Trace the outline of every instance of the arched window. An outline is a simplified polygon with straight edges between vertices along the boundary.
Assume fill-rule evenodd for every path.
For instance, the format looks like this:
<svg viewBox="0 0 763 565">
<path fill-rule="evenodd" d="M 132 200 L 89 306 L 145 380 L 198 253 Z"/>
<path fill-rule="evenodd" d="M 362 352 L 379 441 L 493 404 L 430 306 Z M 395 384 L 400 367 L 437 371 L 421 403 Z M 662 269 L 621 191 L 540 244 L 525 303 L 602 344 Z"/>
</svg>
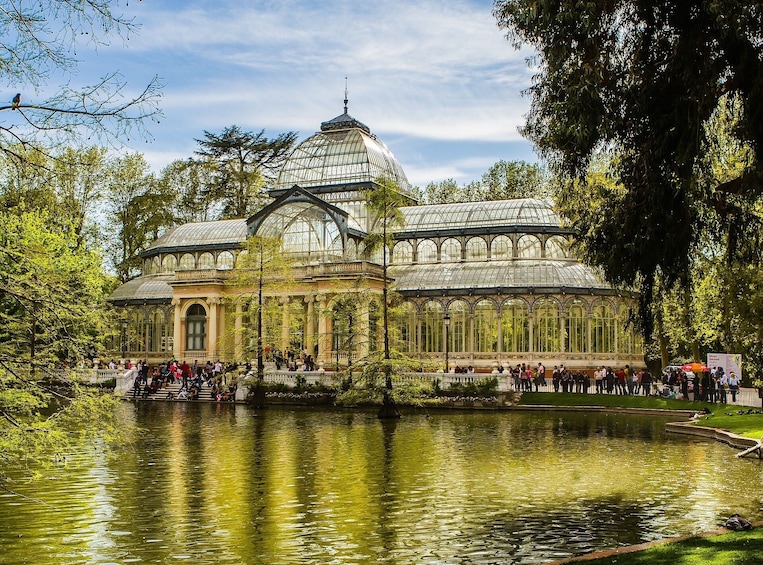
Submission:
<svg viewBox="0 0 763 565">
<path fill-rule="evenodd" d="M 552 300 L 539 300 L 534 307 L 534 320 L 535 352 L 541 353 L 556 352 L 560 351 L 560 320 L 558 304 Z"/>
<path fill-rule="evenodd" d="M 157 274 L 161 272 L 161 263 L 159 255 L 155 256 L 151 259 L 151 263 L 150 274 Z"/>
<path fill-rule="evenodd" d="M 615 326 L 614 311 L 611 304 L 604 300 L 600 300 L 593 306 L 591 319 L 592 333 L 592 353 L 615 353 Z"/>
<path fill-rule="evenodd" d="M 186 316 L 186 349 L 189 351 L 204 351 L 206 347 L 206 310 L 201 304 L 193 304 L 188 310 Z"/>
<path fill-rule="evenodd" d="M 413 259 L 413 248 L 409 241 L 398 241 L 393 248 L 393 264 L 404 264 L 411 263 Z"/>
<path fill-rule="evenodd" d="M 466 261 L 478 261 L 487 259 L 487 243 L 482 237 L 473 237 L 466 242 Z"/>
<path fill-rule="evenodd" d="M 147 343 L 148 343 L 149 351 L 154 352 L 166 352 L 172 350 L 172 340 L 174 329 L 173 324 L 163 309 L 158 308 L 150 313 L 149 318 Z"/>
<path fill-rule="evenodd" d="M 135 353 L 145 353 L 147 345 L 146 337 L 147 333 L 147 322 L 145 314 L 142 310 L 136 310 L 131 315 L 126 338 L 128 351 Z"/>
<path fill-rule="evenodd" d="M 422 337 L 421 352 L 444 352 L 443 341 L 443 331 L 444 327 L 443 316 L 443 309 L 441 303 L 434 301 L 429 301 L 424 306 L 422 310 L 422 322 L 421 331 Z"/>
<path fill-rule="evenodd" d="M 440 255 L 441 259 L 441 262 L 457 262 L 461 261 L 461 244 L 456 238 L 447 238 L 442 242 Z"/>
<path fill-rule="evenodd" d="M 490 300 L 485 299 L 477 303 L 475 307 L 474 324 L 474 348 L 475 352 L 497 352 L 498 336 L 498 319 L 496 305 Z"/>
<path fill-rule="evenodd" d="M 502 347 L 504 352 L 509 352 L 518 353 L 529 352 L 529 310 L 526 304 L 520 300 L 508 300 L 503 304 L 501 317 L 502 329 Z"/>
<path fill-rule="evenodd" d="M 184 253 L 180 259 L 178 267 L 179 270 L 194 270 L 196 267 L 195 259 L 193 255 L 189 253 Z"/>
<path fill-rule="evenodd" d="M 433 263 L 437 261 L 437 248 L 435 243 L 431 240 L 426 239 L 419 242 L 417 249 L 417 263 Z"/>
<path fill-rule="evenodd" d="M 517 257 L 525 259 L 535 259 L 541 257 L 541 249 L 542 249 L 540 240 L 536 237 L 531 235 L 522 235 L 517 241 Z"/>
<path fill-rule="evenodd" d="M 162 273 L 170 273 L 174 272 L 177 268 L 177 260 L 176 256 L 172 254 L 167 254 L 169 255 L 165 255 L 162 261 Z"/>
<path fill-rule="evenodd" d="M 491 259 L 498 260 L 510 259 L 512 256 L 512 244 L 510 238 L 504 235 L 499 235 L 492 240 L 491 245 Z"/>
<path fill-rule="evenodd" d="M 417 352 L 416 311 L 415 305 L 409 302 L 403 302 L 395 312 L 394 319 L 396 334 L 397 349 L 404 352 Z"/>
<path fill-rule="evenodd" d="M 208 252 L 205 252 L 200 255 L 198 262 L 198 269 L 215 269 L 215 260 L 212 254 Z"/>
<path fill-rule="evenodd" d="M 450 304 L 447 312 L 450 317 L 449 338 L 449 351 L 455 353 L 466 352 L 468 349 L 468 316 L 469 308 L 467 303 L 458 299 Z"/>
<path fill-rule="evenodd" d="M 223 251 L 218 254 L 216 265 L 218 270 L 230 270 L 234 268 L 235 258 L 232 252 L 228 251 Z"/>
<path fill-rule="evenodd" d="M 587 352 L 587 309 L 585 304 L 582 300 L 576 299 L 569 304 L 566 322 L 566 351 L 572 353 L 583 353 Z"/>
<path fill-rule="evenodd" d="M 567 240 L 560 236 L 551 236 L 546 242 L 546 258 L 553 259 L 564 259 L 568 257 L 568 245 Z"/>
</svg>

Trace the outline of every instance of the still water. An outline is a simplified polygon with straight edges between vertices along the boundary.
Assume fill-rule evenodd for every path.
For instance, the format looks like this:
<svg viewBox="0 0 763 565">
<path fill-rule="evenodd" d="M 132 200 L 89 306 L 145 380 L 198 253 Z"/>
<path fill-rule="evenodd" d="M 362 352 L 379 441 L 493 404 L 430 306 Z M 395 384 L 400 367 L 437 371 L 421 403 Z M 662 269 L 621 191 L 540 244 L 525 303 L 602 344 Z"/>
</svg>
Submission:
<svg viewBox="0 0 763 565">
<path fill-rule="evenodd" d="M 761 519 L 763 465 L 756 459 L 736 460 L 732 449 L 717 443 L 667 436 L 661 418 L 565 413 L 445 413 L 405 415 L 400 422 L 380 423 L 372 413 L 324 412 L 273 408 L 257 412 L 242 406 L 156 402 L 124 406 L 143 431 L 129 448 L 75 452 L 32 488 L 43 504 L 7 494 L 0 497 L 0 563 L 150 563 L 489 564 L 538 563 L 612 547 L 715 528 L 733 511 L 755 520 Z"/>
</svg>

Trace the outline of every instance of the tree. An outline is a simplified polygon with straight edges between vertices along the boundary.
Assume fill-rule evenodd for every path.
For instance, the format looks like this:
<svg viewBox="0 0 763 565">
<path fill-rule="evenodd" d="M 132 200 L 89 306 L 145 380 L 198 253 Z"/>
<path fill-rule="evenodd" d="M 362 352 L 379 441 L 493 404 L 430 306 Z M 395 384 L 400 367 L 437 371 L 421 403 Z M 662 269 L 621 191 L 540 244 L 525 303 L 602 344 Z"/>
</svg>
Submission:
<svg viewBox="0 0 763 565">
<path fill-rule="evenodd" d="M 177 223 L 181 225 L 186 223 L 210 221 L 214 216 L 213 203 L 206 189 L 211 182 L 214 171 L 211 163 L 204 161 L 196 161 L 192 159 L 177 160 L 169 164 L 162 171 L 158 182 L 162 192 L 175 195 L 174 214 Z"/>
<path fill-rule="evenodd" d="M 380 177 L 373 183 L 371 188 L 365 192 L 367 208 L 375 217 L 371 233 L 365 239 L 364 244 L 369 253 L 378 249 L 382 249 L 383 283 L 382 310 L 383 314 L 383 341 L 385 386 L 383 404 L 379 414 L 379 418 L 396 418 L 400 417 L 391 394 L 392 387 L 391 372 L 389 306 L 388 257 L 391 256 L 393 244 L 392 232 L 394 227 L 402 225 L 404 218 L 399 208 L 405 204 L 405 198 L 397 184 L 387 177 Z"/>
<path fill-rule="evenodd" d="M 136 95 L 131 95 L 120 75 L 115 72 L 101 78 L 94 84 L 74 88 L 70 82 L 77 70 L 76 52 L 83 42 L 93 46 L 107 44 L 112 37 L 127 39 L 137 31 L 137 24 L 132 20 L 115 15 L 112 11 L 113 0 L 85 0 L 78 2 L 63 0 L 49 0 L 45 2 L 12 2 L 4 0 L 0 4 L 0 29 L 4 30 L 0 44 L 0 81 L 17 86 L 19 92 L 5 104 L 0 103 L 0 152 L 20 160 L 25 159 L 25 153 L 17 150 L 32 141 L 49 146 L 83 137 L 108 143 L 134 136 L 148 136 L 144 123 L 159 120 L 158 103 L 161 85 L 156 76 Z M 49 80 L 61 84 L 62 77 L 69 81 L 47 98 L 37 98 L 36 93 L 47 89 Z"/>
<path fill-rule="evenodd" d="M 107 204 L 107 217 L 106 224 L 110 239 L 108 243 L 108 255 L 119 279 L 123 283 L 139 275 L 141 270 L 142 262 L 140 255 L 160 234 L 164 229 L 175 225 L 173 206 L 175 195 L 159 184 L 141 154 L 136 153 L 115 159 L 109 164 L 106 176 Z"/>
<path fill-rule="evenodd" d="M 234 125 L 223 129 L 219 135 L 205 131 L 203 140 L 196 140 L 200 148 L 195 152 L 202 160 L 214 165 L 215 172 L 205 190 L 211 201 L 220 203 L 221 209 L 220 218 L 246 218 L 262 207 L 264 200 L 264 188 L 274 180 L 277 171 L 291 151 L 298 136 L 295 132 L 282 133 L 272 140 L 264 137 L 264 129 L 257 133 L 243 131 Z"/>
<path fill-rule="evenodd" d="M 20 469 L 29 462 L 38 462 L 51 454 L 49 450 L 62 449 L 76 434 L 108 429 L 110 420 L 107 416 L 115 399 L 110 396 L 91 395 L 81 390 L 57 369 L 75 364 L 100 345 L 100 340 L 107 334 L 103 304 L 106 277 L 102 274 L 100 257 L 83 246 L 72 225 L 60 229 L 47 213 L 38 211 L 18 215 L 2 211 L 0 215 L 0 488 L 7 488 L 5 469 Z M 56 387 L 52 386 L 52 377 L 56 377 Z"/>
<path fill-rule="evenodd" d="M 640 282 L 641 314 L 648 334 L 650 328 L 649 309 L 658 275 L 669 288 L 676 282 L 687 287 L 692 257 L 707 226 L 700 209 L 716 211 L 718 221 L 731 229 L 729 252 L 733 258 L 742 250 L 738 244 L 740 201 L 757 201 L 761 192 L 763 117 L 759 103 L 763 88 L 763 44 L 759 41 L 763 25 L 757 4 L 723 0 L 712 2 L 655 2 L 643 0 L 600 2 L 498 0 L 493 12 L 516 46 L 526 41 L 536 50 L 537 71 L 531 89 L 532 105 L 524 131 L 559 175 L 585 184 L 592 157 L 603 149 L 616 157 L 616 177 L 623 191 L 603 204 L 596 228 L 583 236 L 586 260 L 602 267 L 609 281 L 620 285 L 635 279 Z M 749 144 L 752 158 L 729 179 L 711 186 L 700 186 L 697 176 L 703 154 L 712 133 L 706 128 L 724 98 L 738 100 L 738 123 L 730 134 L 737 142 Z"/>
<path fill-rule="evenodd" d="M 553 195 L 551 182 L 544 170 L 538 164 L 530 164 L 524 161 L 508 161 L 500 160 L 489 168 L 487 172 L 482 175 L 480 184 L 477 194 L 479 200 L 499 200 L 523 198 L 545 198 Z"/>
<path fill-rule="evenodd" d="M 256 341 L 257 371 L 254 392 L 254 407 L 265 408 L 263 321 L 266 296 L 281 293 L 285 295 L 292 280 L 292 263 L 288 255 L 283 253 L 281 238 L 254 235 L 247 238 L 245 250 L 240 254 L 232 283 L 240 290 L 238 296 L 248 292 L 252 299 L 249 304 L 249 314 L 256 314 L 256 327 L 255 331 Z"/>
</svg>

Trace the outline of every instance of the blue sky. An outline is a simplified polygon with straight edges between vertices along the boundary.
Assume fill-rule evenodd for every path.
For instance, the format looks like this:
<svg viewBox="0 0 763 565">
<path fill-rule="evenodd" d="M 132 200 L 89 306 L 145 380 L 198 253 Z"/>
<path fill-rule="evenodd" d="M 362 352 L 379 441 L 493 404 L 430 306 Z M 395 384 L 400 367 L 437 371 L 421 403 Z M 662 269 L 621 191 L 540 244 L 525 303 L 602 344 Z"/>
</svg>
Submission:
<svg viewBox="0 0 763 565">
<path fill-rule="evenodd" d="M 118 69 L 136 91 L 156 73 L 164 81 L 161 124 L 151 125 L 152 142 L 135 144 L 133 149 L 143 152 L 156 173 L 172 160 L 190 157 L 204 131 L 218 132 L 232 124 L 253 132 L 264 128 L 269 137 L 291 130 L 298 131 L 301 140 L 319 130 L 320 123 L 342 113 L 345 80 L 348 76 L 349 113 L 369 126 L 399 159 L 412 183 L 423 187 L 426 183 L 454 177 L 460 184 L 477 178 L 498 159 L 537 161 L 531 145 L 516 131 L 529 107 L 529 98 L 520 95 L 530 84 L 532 73 L 525 61 L 529 51 L 515 51 L 495 24 L 490 0 L 380 0 L 371 3 L 358 0 L 149 0 L 122 2 L 114 10 L 136 18 L 142 28 L 124 44 L 118 39 L 94 53 L 77 53 L 82 60 L 76 81 Z"/>
</svg>

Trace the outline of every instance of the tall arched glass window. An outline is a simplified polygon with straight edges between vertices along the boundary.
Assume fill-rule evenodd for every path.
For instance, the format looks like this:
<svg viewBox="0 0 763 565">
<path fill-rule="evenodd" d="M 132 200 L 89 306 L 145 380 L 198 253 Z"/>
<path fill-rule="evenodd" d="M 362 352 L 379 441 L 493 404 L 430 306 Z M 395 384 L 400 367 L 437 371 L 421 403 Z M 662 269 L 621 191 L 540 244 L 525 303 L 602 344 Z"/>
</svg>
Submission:
<svg viewBox="0 0 763 565">
<path fill-rule="evenodd" d="M 531 235 L 522 235 L 517 241 L 517 257 L 525 259 L 535 259 L 541 257 L 541 250 L 542 248 L 540 240 L 535 236 Z"/>
<path fill-rule="evenodd" d="M 566 351 L 572 353 L 583 353 L 587 352 L 587 308 L 583 301 L 577 299 L 569 304 L 566 322 Z"/>
<path fill-rule="evenodd" d="M 230 270 L 234 268 L 235 258 L 232 252 L 228 251 L 223 251 L 218 254 L 216 265 L 218 270 Z"/>
<path fill-rule="evenodd" d="M 473 237 L 466 242 L 466 261 L 479 261 L 487 259 L 487 242 L 481 237 Z"/>
<path fill-rule="evenodd" d="M 460 353 L 468 350 L 468 316 L 469 308 L 467 303 L 458 299 L 450 304 L 447 312 L 450 317 L 449 338 L 449 351 L 453 353 Z"/>
<path fill-rule="evenodd" d="M 186 315 L 186 349 L 190 351 L 204 351 L 206 348 L 206 310 L 201 304 L 194 304 L 188 308 Z"/>
<path fill-rule="evenodd" d="M 510 238 L 504 235 L 499 235 L 492 240 L 491 245 L 491 258 L 495 260 L 501 260 L 510 259 L 512 256 L 512 244 Z"/>
<path fill-rule="evenodd" d="M 490 300 L 484 299 L 477 303 L 475 307 L 474 324 L 474 350 L 477 352 L 497 352 L 498 334 L 498 319 L 496 305 Z"/>
<path fill-rule="evenodd" d="M 189 253 L 184 253 L 180 259 L 178 267 L 178 270 L 194 270 L 196 267 L 195 258 L 193 254 Z"/>
<path fill-rule="evenodd" d="M 502 346 L 504 352 L 512 352 L 516 353 L 529 352 L 529 310 L 526 304 L 522 300 L 508 300 L 503 304 L 501 317 L 502 329 Z"/>
<path fill-rule="evenodd" d="M 539 353 L 557 352 L 560 351 L 560 323 L 559 306 L 554 300 L 539 300 L 534 307 L 534 321 L 535 351 Z"/>
<path fill-rule="evenodd" d="M 433 301 L 429 301 L 424 306 L 422 310 L 422 323 L 421 327 L 422 343 L 421 352 L 440 352 L 444 351 L 443 332 L 444 325 L 443 318 L 443 307 L 439 302 Z"/>
<path fill-rule="evenodd" d="M 393 248 L 393 264 L 404 264 L 411 263 L 413 259 L 413 248 L 409 241 L 398 241 Z"/>
<path fill-rule="evenodd" d="M 441 262 L 459 262 L 461 259 L 461 244 L 456 238 L 447 238 L 442 242 L 440 254 Z"/>
<path fill-rule="evenodd" d="M 152 257 L 151 274 L 157 274 L 161 272 L 161 261 L 159 255 Z"/>
<path fill-rule="evenodd" d="M 429 239 L 420 241 L 417 248 L 417 263 L 433 263 L 437 261 L 437 248 L 435 243 Z"/>
<path fill-rule="evenodd" d="M 396 343 L 396 349 L 405 352 L 413 352 L 417 351 L 417 346 L 416 341 L 417 337 L 416 326 L 416 310 L 415 305 L 409 302 L 403 302 L 394 312 L 393 317 L 395 332 L 394 338 Z"/>
<path fill-rule="evenodd" d="M 208 252 L 204 252 L 199 256 L 198 265 L 198 269 L 215 269 L 215 260 L 212 254 Z"/>
<path fill-rule="evenodd" d="M 135 353 L 142 353 L 146 352 L 147 344 L 146 338 L 147 332 L 147 322 L 145 314 L 141 309 L 132 313 L 131 317 L 131 321 L 128 327 L 128 333 L 126 337 L 129 351 Z"/>
<path fill-rule="evenodd" d="M 568 244 L 566 239 L 560 236 L 550 236 L 546 242 L 546 250 L 545 257 L 551 259 L 563 259 L 568 257 Z"/>
<path fill-rule="evenodd" d="M 170 273 L 174 272 L 177 268 L 177 260 L 176 256 L 172 254 L 167 254 L 169 255 L 165 255 L 162 261 L 162 273 Z"/>
<path fill-rule="evenodd" d="M 615 353 L 615 324 L 614 311 L 611 304 L 604 300 L 600 300 L 593 306 L 591 318 L 592 332 L 592 353 Z"/>
</svg>

